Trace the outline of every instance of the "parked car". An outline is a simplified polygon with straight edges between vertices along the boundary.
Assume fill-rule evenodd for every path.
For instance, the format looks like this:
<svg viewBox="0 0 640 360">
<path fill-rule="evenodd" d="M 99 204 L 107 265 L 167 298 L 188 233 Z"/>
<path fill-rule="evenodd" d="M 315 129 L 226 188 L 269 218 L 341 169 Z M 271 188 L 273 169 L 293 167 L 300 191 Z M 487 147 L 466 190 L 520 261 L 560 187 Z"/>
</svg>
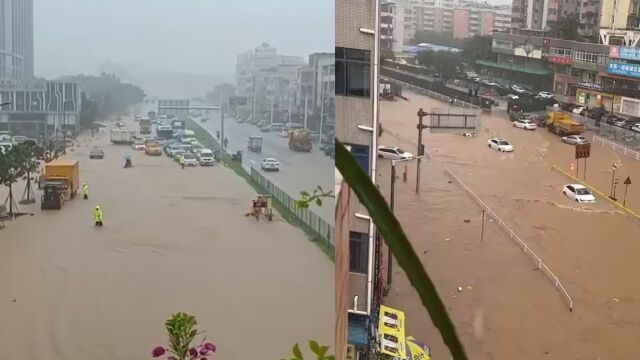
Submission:
<svg viewBox="0 0 640 360">
<path fill-rule="evenodd" d="M 162 151 L 160 146 L 158 144 L 152 143 L 150 143 L 145 146 L 145 150 L 144 150 L 146 155 L 155 156 L 160 156 L 162 155 Z"/>
<path fill-rule="evenodd" d="M 90 159 L 103 159 L 104 157 L 104 152 L 103 150 L 98 148 L 95 148 L 91 150 L 89 156 Z"/>
<path fill-rule="evenodd" d="M 508 99 L 515 100 L 519 99 L 519 96 L 518 96 L 514 94 L 509 94 L 505 96 Z"/>
<path fill-rule="evenodd" d="M 527 130 L 534 130 L 538 127 L 534 121 L 527 119 L 517 119 L 519 120 L 514 121 L 513 126 L 519 128 L 521 128 Z"/>
<path fill-rule="evenodd" d="M 488 147 L 502 152 L 513 152 L 514 150 L 513 146 L 506 140 L 501 138 L 494 138 L 488 140 Z"/>
<path fill-rule="evenodd" d="M 570 135 L 561 138 L 561 142 L 564 143 L 575 145 L 580 144 L 586 144 L 590 142 L 584 137 L 579 135 Z"/>
<path fill-rule="evenodd" d="M 563 194 L 569 198 L 579 203 L 592 203 L 596 201 L 595 197 L 589 189 L 584 186 L 580 184 L 568 184 L 563 187 Z"/>
<path fill-rule="evenodd" d="M 288 138 L 289 136 L 289 131 L 285 130 L 281 130 L 283 131 L 280 131 L 278 135 L 283 138 Z"/>
<path fill-rule="evenodd" d="M 545 91 L 540 91 L 537 95 L 542 98 L 550 99 L 554 98 L 555 95 L 553 93 Z"/>
<path fill-rule="evenodd" d="M 145 146 L 143 142 L 141 141 L 135 141 L 132 145 L 132 149 L 139 151 L 141 151 L 145 149 Z"/>
<path fill-rule="evenodd" d="M 384 158 L 394 160 L 405 160 L 412 159 L 413 155 L 411 153 L 407 152 L 400 148 L 395 146 L 378 146 L 378 158 Z"/>
<path fill-rule="evenodd" d="M 266 158 L 262 160 L 261 166 L 262 170 L 267 171 L 279 171 L 279 166 L 280 164 L 278 160 L 274 158 Z"/>
<path fill-rule="evenodd" d="M 636 124 L 632 126 L 630 130 L 636 133 L 640 134 L 640 123 L 636 123 Z"/>
<path fill-rule="evenodd" d="M 588 109 L 585 107 L 579 106 L 572 109 L 572 113 L 575 114 L 580 115 L 584 115 L 584 112 Z"/>
<path fill-rule="evenodd" d="M 286 126 L 284 123 L 275 123 L 271 124 L 271 130 L 276 131 L 280 131 L 285 130 Z"/>
<path fill-rule="evenodd" d="M 186 152 L 181 157 L 183 161 L 185 166 L 191 166 L 195 167 L 198 165 L 198 161 L 195 156 L 192 153 Z"/>
</svg>

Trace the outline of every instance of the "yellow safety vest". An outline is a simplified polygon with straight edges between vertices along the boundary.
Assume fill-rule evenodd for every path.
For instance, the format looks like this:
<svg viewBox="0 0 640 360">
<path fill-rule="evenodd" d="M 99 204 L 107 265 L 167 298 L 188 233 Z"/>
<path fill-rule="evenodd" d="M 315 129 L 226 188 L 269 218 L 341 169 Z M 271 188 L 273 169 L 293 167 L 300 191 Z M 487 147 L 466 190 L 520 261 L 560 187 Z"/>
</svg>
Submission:
<svg viewBox="0 0 640 360">
<path fill-rule="evenodd" d="M 94 215 L 95 221 L 102 221 L 102 211 L 100 210 L 95 210 Z"/>
<path fill-rule="evenodd" d="M 84 184 L 86 185 L 83 185 L 83 192 L 84 194 L 88 194 L 88 185 Z"/>
</svg>

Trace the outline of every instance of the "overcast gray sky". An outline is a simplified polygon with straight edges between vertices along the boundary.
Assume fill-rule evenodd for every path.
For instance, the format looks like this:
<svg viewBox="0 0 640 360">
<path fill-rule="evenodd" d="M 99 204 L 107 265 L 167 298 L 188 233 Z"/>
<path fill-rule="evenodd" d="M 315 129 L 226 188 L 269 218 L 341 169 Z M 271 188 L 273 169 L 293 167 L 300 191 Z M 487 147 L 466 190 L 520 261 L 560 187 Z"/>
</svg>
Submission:
<svg viewBox="0 0 640 360">
<path fill-rule="evenodd" d="M 233 76 L 236 55 L 267 42 L 278 48 L 279 53 L 304 56 L 314 52 L 334 51 L 334 3 L 329 0 L 105 0 L 35 0 L 34 20 L 35 26 L 36 75 L 50 77 L 64 74 L 93 73 L 106 58 L 121 63 L 137 63 L 152 71 L 173 72 Z"/>
</svg>

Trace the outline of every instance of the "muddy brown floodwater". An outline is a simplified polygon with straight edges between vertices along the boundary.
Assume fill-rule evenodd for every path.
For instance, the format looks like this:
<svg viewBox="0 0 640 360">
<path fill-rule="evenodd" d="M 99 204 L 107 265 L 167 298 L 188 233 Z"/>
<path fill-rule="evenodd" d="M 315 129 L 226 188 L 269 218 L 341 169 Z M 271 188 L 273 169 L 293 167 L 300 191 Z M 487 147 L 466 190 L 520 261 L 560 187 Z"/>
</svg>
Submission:
<svg viewBox="0 0 640 360">
<path fill-rule="evenodd" d="M 398 165 L 399 180 L 396 184 L 395 211 L 429 274 L 433 279 L 452 317 L 472 359 L 637 359 L 640 350 L 640 284 L 637 280 L 640 267 L 637 256 L 640 251 L 640 224 L 599 196 L 593 205 L 580 205 L 570 201 L 561 193 L 562 185 L 574 182 L 551 169 L 552 164 L 568 169 L 573 161 L 573 147 L 561 143 L 559 138 L 543 129 L 528 131 L 513 128 L 511 122 L 495 115 L 484 114 L 481 133 L 475 138 L 451 134 L 431 134 L 425 131 L 425 144 L 431 158 L 423 162 L 420 194 L 415 194 L 415 164 L 408 164 L 408 182 L 403 182 L 404 165 Z M 416 94 L 408 94 L 410 101 L 385 102 L 381 103 L 381 120 L 385 129 L 381 144 L 398 145 L 415 154 L 417 145 L 416 112 L 421 107 L 427 110 L 436 107 L 446 108 L 447 104 Z M 406 277 L 396 264 L 391 294 L 385 302 L 407 312 L 407 333 L 431 345 L 435 359 L 449 359 L 449 354 Z M 493 220 L 485 222 L 484 236 L 481 241 L 481 208 L 444 173 L 445 166 L 450 168 L 504 221 L 535 251 L 558 277 L 573 299 L 574 311 L 569 313 L 567 303 L 553 284 Z M 615 175 L 623 180 L 629 176 L 640 184 L 640 161 L 633 160 L 594 144 L 587 168 L 587 180 L 608 195 L 610 188 L 612 162 L 619 159 L 624 164 Z M 487 148 L 488 137 L 505 137 L 514 145 L 515 153 L 505 154 Z M 378 167 L 380 187 L 386 195 L 390 185 L 390 162 L 382 159 Z M 640 192 L 635 185 L 627 194 L 627 205 L 637 211 L 640 207 Z M 624 188 L 618 185 L 617 194 L 621 199 Z"/>
<path fill-rule="evenodd" d="M 102 145 L 106 155 L 104 160 L 88 160 L 90 146 L 86 135 L 69 157 L 80 159 L 81 180 L 89 183 L 91 200 L 73 199 L 60 210 L 41 211 L 38 206 L 22 207 L 35 215 L 21 217 L 0 231 L 0 358 L 16 360 L 46 359 L 51 360 L 118 360 L 149 359 L 151 347 L 165 342 L 164 322 L 173 312 L 184 311 L 195 315 L 208 338 L 218 345 L 218 359 L 278 359 L 289 355 L 292 344 L 313 339 L 333 346 L 334 265 L 303 233 L 277 217 L 272 223 L 255 221 L 244 216 L 255 193 L 243 180 L 222 166 L 182 169 L 168 157 L 149 157 L 126 146 L 108 145 L 106 133 L 94 141 Z M 97 203 L 103 207 L 105 226 L 97 230 L 92 223 L 92 209 Z M 125 154 L 134 154 L 134 168 L 122 169 Z"/>
</svg>

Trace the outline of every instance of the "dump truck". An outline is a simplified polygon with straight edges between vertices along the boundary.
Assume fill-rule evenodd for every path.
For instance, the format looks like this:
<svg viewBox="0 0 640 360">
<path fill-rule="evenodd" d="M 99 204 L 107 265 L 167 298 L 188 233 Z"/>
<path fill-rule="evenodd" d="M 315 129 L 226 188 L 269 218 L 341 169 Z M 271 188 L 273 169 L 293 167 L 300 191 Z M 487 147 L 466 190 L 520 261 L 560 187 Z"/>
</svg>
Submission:
<svg viewBox="0 0 640 360">
<path fill-rule="evenodd" d="M 247 147 L 249 151 L 254 152 L 260 153 L 262 149 L 263 138 L 260 136 L 250 136 L 248 140 L 248 144 Z"/>
<path fill-rule="evenodd" d="M 568 114 L 561 112 L 548 112 L 546 124 L 548 131 L 555 133 L 560 136 L 577 135 L 582 134 L 585 130 L 585 126 L 573 118 Z"/>
<path fill-rule="evenodd" d="M 142 118 L 139 123 L 139 130 L 141 134 L 151 134 L 152 128 L 152 122 L 150 118 L 146 117 L 147 118 Z"/>
<path fill-rule="evenodd" d="M 306 129 L 297 129 L 290 131 L 289 138 L 289 148 L 292 150 L 302 152 L 310 152 L 312 149 L 312 143 L 311 136 L 310 132 Z"/>
<path fill-rule="evenodd" d="M 64 200 L 69 200 L 76 195 L 80 185 L 79 170 L 79 162 L 75 160 L 57 159 L 49 163 L 45 164 L 44 168 L 39 180 L 39 187 L 42 188 L 45 184 L 48 185 L 56 184 L 63 196 Z"/>
<path fill-rule="evenodd" d="M 112 128 L 110 132 L 110 141 L 115 144 L 133 144 L 135 135 L 135 131 L 124 130 L 116 128 Z"/>
</svg>

